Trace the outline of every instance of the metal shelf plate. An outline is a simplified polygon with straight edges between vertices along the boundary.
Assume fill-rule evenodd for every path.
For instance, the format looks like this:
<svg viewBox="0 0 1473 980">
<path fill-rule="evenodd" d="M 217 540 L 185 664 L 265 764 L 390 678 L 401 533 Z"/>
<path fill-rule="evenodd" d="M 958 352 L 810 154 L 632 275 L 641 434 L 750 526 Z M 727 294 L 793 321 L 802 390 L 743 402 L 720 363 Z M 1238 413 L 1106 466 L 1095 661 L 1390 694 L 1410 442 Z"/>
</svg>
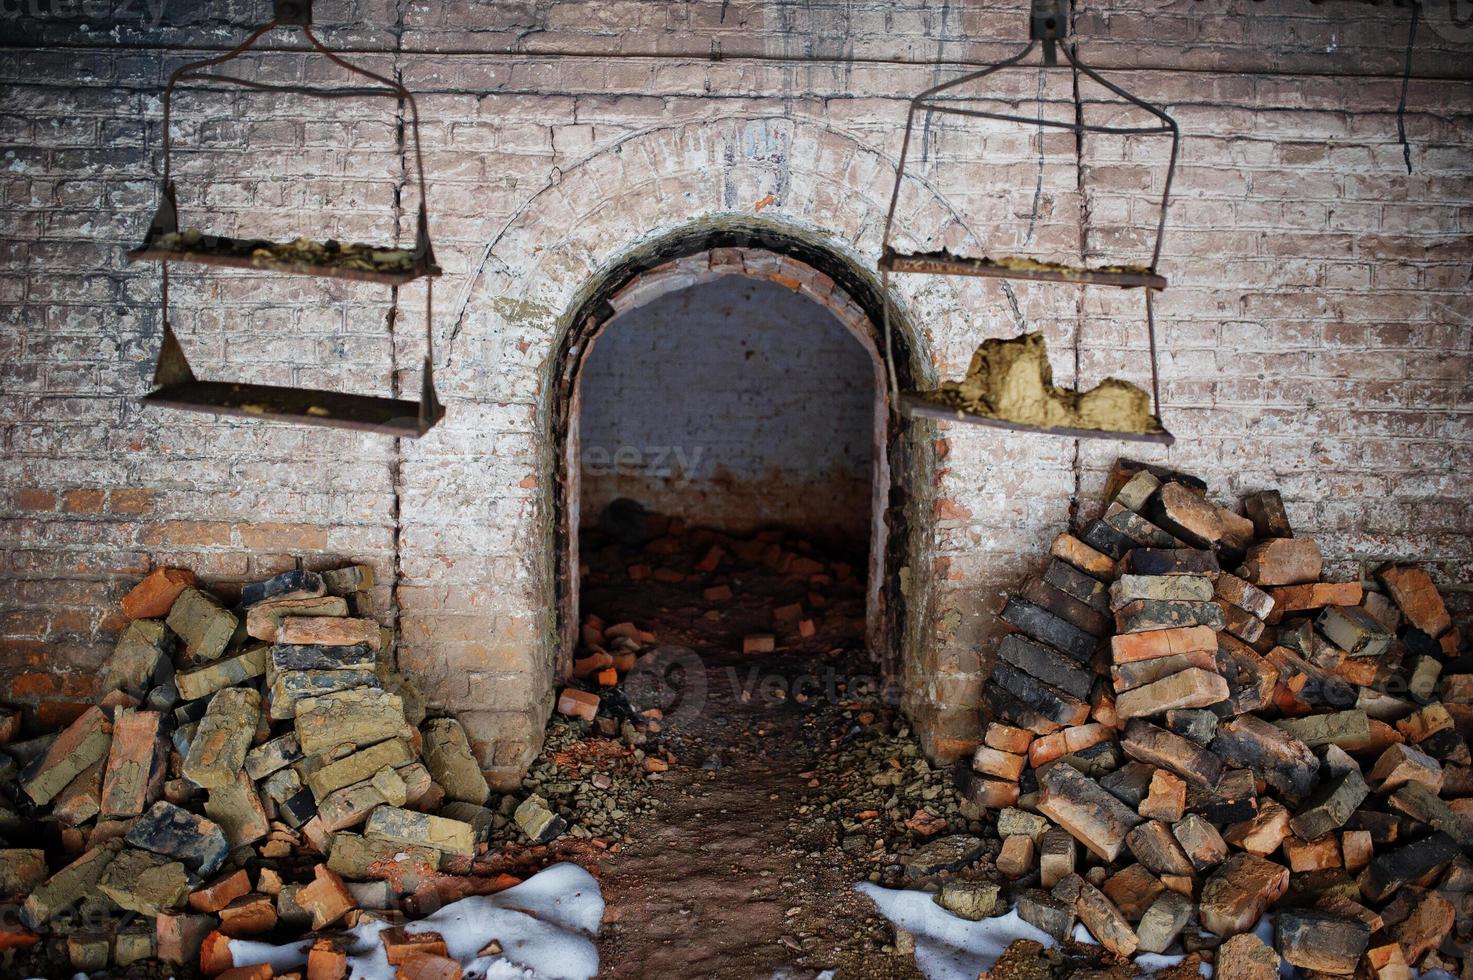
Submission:
<svg viewBox="0 0 1473 980">
<path fill-rule="evenodd" d="M 1129 288 L 1165 289 L 1169 283 L 1166 278 L 1148 270 L 1105 270 L 1040 264 L 1036 267 L 1006 265 L 987 258 L 972 258 L 941 253 L 919 254 L 904 254 L 888 251 L 880 259 L 880 268 L 890 272 L 962 276 L 1099 285 Z"/>
<path fill-rule="evenodd" d="M 1027 433 L 1063 436 L 1071 438 L 1093 438 L 1150 443 L 1171 446 L 1175 441 L 1175 437 L 1161 426 L 1157 417 L 1158 431 L 1142 433 L 1071 427 L 1051 427 L 1020 423 L 964 411 L 948 405 L 931 401 L 916 392 L 901 395 L 901 411 L 908 417 L 921 417 Z"/>
<path fill-rule="evenodd" d="M 399 399 L 277 386 L 192 380 L 163 386 L 142 397 L 144 404 L 201 412 L 209 414 L 282 421 L 372 432 L 415 439 L 444 417 L 444 408 L 434 402 L 428 418 L 421 421 L 421 403 Z"/>
</svg>

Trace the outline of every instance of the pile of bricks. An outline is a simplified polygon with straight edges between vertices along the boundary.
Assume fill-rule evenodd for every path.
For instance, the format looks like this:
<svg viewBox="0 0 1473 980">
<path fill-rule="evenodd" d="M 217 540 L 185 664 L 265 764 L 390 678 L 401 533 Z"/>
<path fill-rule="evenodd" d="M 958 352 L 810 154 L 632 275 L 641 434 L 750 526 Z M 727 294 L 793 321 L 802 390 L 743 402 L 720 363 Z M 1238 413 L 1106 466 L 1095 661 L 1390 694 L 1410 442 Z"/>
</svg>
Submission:
<svg viewBox="0 0 1473 980">
<path fill-rule="evenodd" d="M 1182 947 L 1215 958 L 1219 977 L 1272 980 L 1282 961 L 1310 972 L 1401 980 L 1420 968 L 1461 971 L 1462 937 L 1473 909 L 1473 787 L 1473 664 L 1433 580 L 1415 565 L 1380 568 L 1374 584 L 1321 582 L 1322 559 L 1315 541 L 1294 537 L 1277 491 L 1247 495 L 1240 514 L 1210 499 L 1201 480 L 1121 460 L 1107 483 L 1103 513 L 1075 535 L 1059 534 L 1045 570 L 1008 599 L 1000 617 L 1009 625 L 985 692 L 992 717 L 962 783 L 973 805 L 998 808 L 1001 873 L 1016 881 L 1020 916 L 1061 939 L 1080 921 L 1106 947 L 1120 956 Z M 1276 949 L 1263 943 L 1251 930 L 1274 909 Z"/>
<path fill-rule="evenodd" d="M 45 848 L 0 850 L 0 891 L 8 901 L 23 901 L 19 924 L 5 929 L 4 947 L 37 945 L 45 934 L 64 938 L 72 969 L 92 972 L 152 958 L 218 975 L 256 977 L 262 968 L 234 968 L 228 943 L 233 938 L 313 932 L 317 940 L 305 975 L 313 980 L 339 980 L 346 975 L 345 947 L 334 932 L 371 917 L 399 925 L 405 897 L 433 892 L 449 875 L 470 873 L 496 815 L 485 807 L 490 790 L 460 724 L 451 718 L 427 718 L 422 697 L 387 666 L 393 634 L 362 611 L 372 568 L 353 566 L 319 573 L 297 569 L 244 587 L 238 607 L 228 608 L 183 569 L 158 569 L 121 600 L 130 621 L 100 676 L 99 699 L 60 732 L 19 742 L 15 716 L 4 725 L 10 768 L 1 814 L 9 843 L 31 837 Z M 392 928 L 382 934 L 401 977 L 459 977 L 459 966 L 424 932 L 409 939 Z"/>
<path fill-rule="evenodd" d="M 606 511 L 600 527 L 583 543 L 596 555 L 596 577 L 620 576 L 623 584 L 649 583 L 685 594 L 688 606 L 706 605 L 705 618 L 718 623 L 737 610 L 764 609 L 765 622 L 740 637 L 741 654 L 759 657 L 824 636 L 851 639 L 861 634 L 864 620 L 852 613 L 862 603 L 863 585 L 852 563 L 823 558 L 809 541 L 782 529 L 767 529 L 743 537 L 704 527 L 691 527 L 681 518 L 644 510 L 632 501 L 618 500 Z M 629 621 L 608 624 L 597 614 L 586 615 L 581 628 L 579 655 L 572 664 L 573 683 L 561 690 L 557 704 L 559 712 L 603 726 L 602 735 L 612 735 L 617 728 L 614 718 L 599 715 L 601 693 L 614 689 L 657 644 L 657 636 Z"/>
</svg>

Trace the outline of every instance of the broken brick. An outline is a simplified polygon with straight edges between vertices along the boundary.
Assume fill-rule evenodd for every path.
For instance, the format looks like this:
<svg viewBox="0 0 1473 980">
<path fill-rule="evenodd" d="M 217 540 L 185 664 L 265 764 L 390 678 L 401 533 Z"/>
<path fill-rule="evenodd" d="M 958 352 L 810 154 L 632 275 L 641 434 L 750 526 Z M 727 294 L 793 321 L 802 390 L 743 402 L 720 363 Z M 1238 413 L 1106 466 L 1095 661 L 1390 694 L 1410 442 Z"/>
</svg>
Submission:
<svg viewBox="0 0 1473 980">
<path fill-rule="evenodd" d="M 581 718 L 591 722 L 596 716 L 599 708 L 600 697 L 596 694 L 569 687 L 559 694 L 557 709 L 559 713 L 571 717 Z"/>
<path fill-rule="evenodd" d="M 1351 975 L 1369 943 L 1370 930 L 1364 923 L 1337 915 L 1314 910 L 1292 909 L 1279 912 L 1275 923 L 1276 945 L 1285 961 L 1302 969 L 1328 974 Z"/>
<path fill-rule="evenodd" d="M 166 620 L 168 627 L 184 641 L 189 655 L 201 661 L 218 659 L 234 636 L 238 623 L 237 617 L 224 608 L 215 597 L 195 588 L 185 588 L 175 601 Z"/>
<path fill-rule="evenodd" d="M 1199 814 L 1192 813 L 1187 815 L 1172 825 L 1172 833 L 1198 871 L 1202 871 L 1219 863 L 1226 858 L 1228 851 L 1227 845 L 1215 827 Z"/>
<path fill-rule="evenodd" d="M 1377 575 L 1409 623 L 1429 637 L 1437 638 L 1451 627 L 1451 619 L 1439 591 L 1426 571 L 1418 566 L 1390 566 L 1379 571 Z"/>
<path fill-rule="evenodd" d="M 1142 821 L 1139 816 L 1106 791 L 1097 783 L 1067 765 L 1055 765 L 1039 778 L 1040 792 L 1036 806 L 1040 812 L 1068 831 L 1093 852 L 1107 860 L 1114 860 L 1123 848 L 1128 831 Z"/>
<path fill-rule="evenodd" d="M 167 616 L 175 601 L 184 590 L 195 585 L 196 580 L 192 571 L 170 568 L 158 568 L 143 579 L 119 600 L 123 613 L 131 620 L 158 619 Z"/>
<path fill-rule="evenodd" d="M 1274 538 L 1257 542 L 1248 548 L 1244 561 L 1248 581 L 1259 586 L 1291 585 L 1316 581 L 1321 577 L 1322 559 L 1318 544 L 1311 539 Z"/>
<path fill-rule="evenodd" d="M 1153 772 L 1148 793 L 1138 806 L 1137 811 L 1140 816 L 1148 820 L 1157 820 L 1173 823 L 1181 820 L 1185 811 L 1187 792 L 1186 783 L 1179 777 L 1165 769 L 1158 769 Z"/>
<path fill-rule="evenodd" d="M 1289 869 L 1252 854 L 1240 853 L 1230 857 L 1219 866 L 1203 886 L 1199 907 L 1199 917 L 1204 928 L 1224 938 L 1248 931 L 1256 924 L 1266 910 L 1283 896 L 1289 885 Z"/>
<path fill-rule="evenodd" d="M 112 726 L 101 710 L 95 706 L 87 709 L 53 740 L 46 750 L 27 766 L 20 778 L 20 785 L 36 804 L 47 804 L 82 772 L 100 761 L 108 754 L 111 743 Z"/>
<path fill-rule="evenodd" d="M 311 914 L 313 930 L 320 930 L 338 921 L 346 915 L 349 910 L 356 907 L 354 899 L 340 877 L 324 865 L 318 865 L 313 869 L 314 880 L 301 888 L 295 897 L 303 910 Z"/>
<path fill-rule="evenodd" d="M 1034 858 L 1034 841 L 1026 835 L 1012 835 L 1004 839 L 1002 849 L 995 861 L 998 872 L 1006 878 L 1015 879 L 1022 877 L 1032 871 Z"/>
</svg>

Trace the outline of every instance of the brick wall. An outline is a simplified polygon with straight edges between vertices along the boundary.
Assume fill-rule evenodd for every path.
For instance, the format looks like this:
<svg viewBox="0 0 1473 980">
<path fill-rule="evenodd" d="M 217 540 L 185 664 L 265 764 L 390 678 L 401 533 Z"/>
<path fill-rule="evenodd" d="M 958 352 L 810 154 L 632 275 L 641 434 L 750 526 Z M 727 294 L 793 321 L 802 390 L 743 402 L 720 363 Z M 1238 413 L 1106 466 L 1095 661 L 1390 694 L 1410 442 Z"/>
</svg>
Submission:
<svg viewBox="0 0 1473 980">
<path fill-rule="evenodd" d="M 666 294 L 611 321 L 589 353 L 581 379 L 581 501 L 583 522 L 595 521 L 609 500 L 622 496 L 698 523 L 744 531 L 777 524 L 821 535 L 862 556 L 869 535 L 876 390 L 875 368 L 866 349 L 824 308 L 778 282 L 728 277 Z"/>
<path fill-rule="evenodd" d="M 78 2 L 5 5 L 0 69 L 0 539 L 0 660 L 17 700 L 83 695 L 117 628 L 113 599 L 152 563 L 186 564 L 226 588 L 293 562 L 372 561 L 385 581 L 382 615 L 401 624 L 400 660 L 443 707 L 463 713 L 487 765 L 510 778 L 529 757 L 548 709 L 557 644 L 554 476 L 559 455 L 551 402 L 572 313 L 623 260 L 665 237 L 731 220 L 764 223 L 872 277 L 908 95 L 1013 49 L 1024 28 L 1023 3 L 565 2 L 418 4 L 344 0 L 317 4 L 323 36 L 418 92 L 441 279 L 433 328 L 446 423 L 420 442 L 165 414 L 139 407 L 161 331 L 156 270 L 125 265 L 157 199 L 160 89 L 174 65 L 233 42 L 267 4 L 139 0 L 104 10 Z M 1179 443 L 1136 455 L 1200 473 L 1223 493 L 1279 485 L 1299 529 L 1320 539 L 1340 574 L 1388 557 L 1428 559 L 1445 584 L 1473 579 L 1473 516 L 1465 481 L 1473 460 L 1473 312 L 1468 259 L 1473 231 L 1473 43 L 1444 22 L 1423 31 L 1407 101 L 1413 173 L 1404 171 L 1394 118 L 1407 11 L 1388 6 L 1292 0 L 1078 0 L 1080 52 L 1140 95 L 1166 103 L 1183 129 L 1182 155 L 1161 270 L 1173 281 L 1158 303 L 1165 413 Z M 917 427 L 910 438 L 936 455 L 913 463 L 903 672 L 907 704 L 939 757 L 955 754 L 976 731 L 975 705 L 999 599 L 1096 491 L 1118 445 Z M 225 232 L 405 240 L 415 205 L 393 105 L 317 104 L 282 96 L 188 93 L 175 104 L 182 220 Z M 957 128 L 933 118 L 922 129 L 927 166 L 900 215 L 902 237 L 919 244 L 985 242 L 1112 261 L 1148 226 L 1161 149 L 1130 139 L 1059 140 L 1008 127 Z M 179 274 L 171 319 L 200 375 L 411 391 L 424 350 L 423 286 L 409 287 L 391 336 L 383 289 L 221 272 Z M 1043 329 L 1061 381 L 1145 376 L 1137 296 L 899 277 L 890 285 L 915 376 L 928 381 L 960 372 L 979 337 Z M 1054 112 L 1068 85 L 1027 71 L 998 81 L 1002 102 L 1030 114 L 1040 90 Z M 276 80 L 323 80 L 323 64 L 286 51 L 252 57 L 249 68 Z"/>
</svg>

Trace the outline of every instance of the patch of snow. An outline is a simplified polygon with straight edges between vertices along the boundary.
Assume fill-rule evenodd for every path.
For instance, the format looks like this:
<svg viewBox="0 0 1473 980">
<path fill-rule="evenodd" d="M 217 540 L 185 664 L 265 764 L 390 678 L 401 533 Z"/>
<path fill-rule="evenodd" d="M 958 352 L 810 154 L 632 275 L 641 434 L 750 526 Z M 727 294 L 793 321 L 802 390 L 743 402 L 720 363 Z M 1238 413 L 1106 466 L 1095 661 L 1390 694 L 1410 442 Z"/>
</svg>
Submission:
<svg viewBox="0 0 1473 980">
<path fill-rule="evenodd" d="M 891 890 L 867 882 L 856 885 L 856 890 L 870 898 L 892 924 L 911 933 L 915 938 L 916 965 L 928 980 L 974 980 L 979 973 L 992 967 L 1010 943 L 1019 939 L 1035 940 L 1047 948 L 1058 945 L 1052 937 L 1021 919 L 1015 907 L 1005 915 L 973 922 L 954 915 L 935 903 L 932 893 L 916 890 Z M 1184 955 L 1141 954 L 1133 962 L 1145 972 L 1180 964 Z M 1077 924 L 1072 939 L 1094 945 L 1095 939 L 1082 924 Z M 1202 971 L 1204 977 L 1211 977 L 1211 968 L 1204 963 Z M 1271 936 L 1272 927 L 1265 921 L 1259 928 L 1268 928 Z"/>
<path fill-rule="evenodd" d="M 916 965 L 928 980 L 974 980 L 980 972 L 991 968 L 1009 944 L 1018 939 L 1031 939 L 1050 947 L 1056 945 L 1052 937 L 1021 919 L 1015 908 L 1006 915 L 974 922 L 955 916 L 936 904 L 931 893 L 922 891 L 885 889 L 868 882 L 855 886 L 857 890 L 875 902 L 881 913 L 895 925 L 915 935 Z"/>
<path fill-rule="evenodd" d="M 598 972 L 598 953 L 594 941 L 603 917 L 604 903 L 597 882 L 583 868 L 564 862 L 548 868 L 516 886 L 491 896 L 473 896 L 452 902 L 426 918 L 405 925 L 407 932 L 437 932 L 444 938 L 449 955 L 460 962 L 468 980 L 587 980 Z M 394 975 L 378 937 L 386 924 L 375 922 L 360 925 L 343 936 L 351 980 L 392 980 Z M 275 972 L 285 972 L 305 964 L 310 940 L 278 946 L 232 939 L 230 947 L 235 966 L 269 963 Z M 493 939 L 501 944 L 503 952 L 496 956 L 478 956 Z"/>
</svg>

